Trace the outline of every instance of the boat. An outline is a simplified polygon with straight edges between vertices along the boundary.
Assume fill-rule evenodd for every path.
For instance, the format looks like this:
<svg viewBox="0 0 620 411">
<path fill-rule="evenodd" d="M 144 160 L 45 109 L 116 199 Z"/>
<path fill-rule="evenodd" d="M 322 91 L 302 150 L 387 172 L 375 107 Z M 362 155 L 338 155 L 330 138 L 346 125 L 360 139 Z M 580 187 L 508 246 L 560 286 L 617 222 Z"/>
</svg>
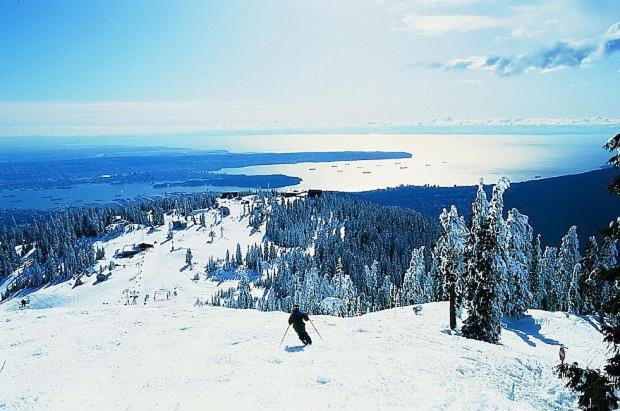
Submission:
<svg viewBox="0 0 620 411">
<path fill-rule="evenodd" d="M 371 174 L 371 171 L 363 171 L 363 174 Z"/>
<path fill-rule="evenodd" d="M 315 168 L 309 168 L 310 171 L 314 171 L 317 169 Z"/>
<path fill-rule="evenodd" d="M 402 166 L 398 168 L 402 169 L 408 169 L 408 167 L 406 166 Z"/>
<path fill-rule="evenodd" d="M 16 196 L 13 194 L 9 194 L 7 195 L 3 195 L 4 198 L 13 198 Z"/>
</svg>

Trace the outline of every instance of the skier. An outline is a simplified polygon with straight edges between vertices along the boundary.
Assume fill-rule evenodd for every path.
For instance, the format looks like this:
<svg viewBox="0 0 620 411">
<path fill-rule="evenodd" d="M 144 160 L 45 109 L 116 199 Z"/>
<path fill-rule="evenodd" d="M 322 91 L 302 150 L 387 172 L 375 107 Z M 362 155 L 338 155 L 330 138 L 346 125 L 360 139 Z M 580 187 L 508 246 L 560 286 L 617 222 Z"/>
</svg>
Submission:
<svg viewBox="0 0 620 411">
<path fill-rule="evenodd" d="M 292 312 L 290 316 L 288 321 L 289 325 L 293 325 L 293 327 L 302 343 L 305 345 L 312 344 L 312 341 L 306 330 L 304 321 L 309 321 L 308 315 L 300 311 L 299 305 L 295 304 Z"/>
</svg>

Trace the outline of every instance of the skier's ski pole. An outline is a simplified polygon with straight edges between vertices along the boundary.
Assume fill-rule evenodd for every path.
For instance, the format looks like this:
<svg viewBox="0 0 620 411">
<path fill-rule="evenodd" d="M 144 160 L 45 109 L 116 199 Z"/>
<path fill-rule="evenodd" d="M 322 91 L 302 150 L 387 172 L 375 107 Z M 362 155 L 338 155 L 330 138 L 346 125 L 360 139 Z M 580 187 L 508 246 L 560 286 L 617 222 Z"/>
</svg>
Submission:
<svg viewBox="0 0 620 411">
<path fill-rule="evenodd" d="M 290 324 L 289 324 L 281 341 L 279 345 L 280 348 L 282 344 L 284 340 L 284 338 L 285 338 L 290 327 Z"/>
<path fill-rule="evenodd" d="M 322 340 L 323 338 L 322 337 L 315 326 L 311 319 L 309 319 L 309 320 L 311 324 L 315 330 L 317 334 L 321 339 Z"/>
</svg>

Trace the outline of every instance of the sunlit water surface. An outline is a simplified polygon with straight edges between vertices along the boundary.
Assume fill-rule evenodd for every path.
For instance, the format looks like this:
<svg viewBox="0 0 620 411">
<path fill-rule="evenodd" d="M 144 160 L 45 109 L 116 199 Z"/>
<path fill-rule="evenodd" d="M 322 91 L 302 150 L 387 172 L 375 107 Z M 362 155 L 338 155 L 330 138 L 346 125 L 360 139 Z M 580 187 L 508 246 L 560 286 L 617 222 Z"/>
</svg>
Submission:
<svg viewBox="0 0 620 411">
<path fill-rule="evenodd" d="M 313 188 L 353 192 L 411 184 L 448 186 L 477 184 L 480 178 L 492 184 L 504 175 L 514 182 L 585 172 L 599 168 L 604 165 L 609 155 L 602 147 L 609 136 L 599 134 L 559 135 L 488 135 L 390 134 L 322 134 L 311 135 L 211 136 L 186 140 L 180 138 L 168 145 L 198 149 L 218 150 L 222 149 L 234 152 L 371 151 L 401 151 L 413 154 L 411 159 L 287 164 L 224 169 L 222 173 L 258 175 L 279 173 L 302 178 L 301 184 L 288 188 L 301 189 Z M 99 204 L 143 196 L 161 195 L 168 191 L 195 192 L 209 190 L 239 189 L 232 187 L 198 187 L 167 189 L 156 189 L 150 184 L 137 183 L 113 186 L 105 184 L 82 186 L 64 189 L 24 190 L 3 191 L 0 200 L 0 208 L 49 208 Z"/>
<path fill-rule="evenodd" d="M 602 147 L 608 136 L 598 135 L 501 135 L 497 136 L 481 135 L 411 135 L 365 134 L 357 135 L 280 136 L 232 137 L 220 147 L 234 151 L 331 151 L 354 150 L 403 151 L 413 154 L 412 159 L 394 160 L 322 163 L 307 163 L 266 166 L 255 166 L 221 170 L 226 173 L 255 175 L 277 173 L 300 177 L 304 180 L 295 188 L 317 188 L 344 191 L 358 191 L 397 186 L 402 184 L 451 186 L 476 184 L 480 178 L 491 183 L 504 175 L 514 182 L 590 171 L 603 166 L 609 155 Z"/>
</svg>

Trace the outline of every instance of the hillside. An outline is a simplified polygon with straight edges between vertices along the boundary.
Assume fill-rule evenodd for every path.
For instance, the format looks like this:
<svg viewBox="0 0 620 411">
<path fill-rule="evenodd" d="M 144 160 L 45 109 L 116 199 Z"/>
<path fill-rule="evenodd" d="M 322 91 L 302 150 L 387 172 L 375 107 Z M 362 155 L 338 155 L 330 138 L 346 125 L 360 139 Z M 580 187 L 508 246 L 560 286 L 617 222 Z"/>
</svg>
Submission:
<svg viewBox="0 0 620 411">
<path fill-rule="evenodd" d="M 617 173 L 615 169 L 606 168 L 585 173 L 514 183 L 505 195 L 505 209 L 516 208 L 529 216 L 536 232 L 541 234 L 545 244 L 557 244 L 571 225 L 576 225 L 583 239 L 596 234 L 620 214 L 620 203 L 618 199 L 607 192 L 607 187 Z M 467 215 L 471 212 L 471 204 L 476 194 L 477 186 L 440 187 L 404 186 L 395 188 L 356 193 L 354 197 L 381 205 L 397 206 L 414 209 L 434 217 L 438 216 L 442 209 L 454 204 L 462 214 Z M 493 185 L 495 181 L 484 181 Z M 490 193 L 491 185 L 486 189 Z"/>
<path fill-rule="evenodd" d="M 6 359 L 5 369 L 0 373 L 0 409 L 194 409 L 217 407 L 242 409 L 337 408 L 374 409 L 504 409 L 508 410 L 575 409 L 575 397 L 553 373 L 560 344 L 568 346 L 568 360 L 598 367 L 606 352 L 596 325 L 587 317 L 531 310 L 518 321 L 504 320 L 501 344 L 495 346 L 448 333 L 448 306 L 444 302 L 424 304 L 418 314 L 409 306 L 348 318 L 312 316 L 322 340 L 309 325 L 314 344 L 304 348 L 291 329 L 280 348 L 278 344 L 287 327 L 287 313 L 229 309 L 196 304 L 240 282 L 233 271 L 216 279 L 206 276 L 203 268 L 211 257 L 221 259 L 239 243 L 242 249 L 265 240 L 265 228 L 252 229 L 241 200 L 219 200 L 220 206 L 229 208 L 231 214 L 223 219 L 215 209 L 194 212 L 205 217 L 208 226 L 217 220 L 218 234 L 211 243 L 208 231 L 194 224 L 174 233 L 174 250 L 165 230 L 126 226 L 123 235 L 94 244 L 104 249 L 107 256 L 96 265 L 117 264 L 108 279 L 99 283 L 94 275 L 82 277 L 83 285 L 73 288 L 74 280 L 35 290 L 25 290 L 0 306 L 2 330 L 0 365 Z M 127 244 L 152 243 L 154 247 L 132 258 L 112 257 Z M 21 296 L 29 292 L 30 303 L 27 310 L 18 310 Z M 192 249 L 194 266 L 191 270 L 185 262 L 187 247 Z M 253 296 L 262 296 L 261 286 L 252 286 Z M 137 294 L 136 304 L 131 304 L 130 292 Z"/>
</svg>

